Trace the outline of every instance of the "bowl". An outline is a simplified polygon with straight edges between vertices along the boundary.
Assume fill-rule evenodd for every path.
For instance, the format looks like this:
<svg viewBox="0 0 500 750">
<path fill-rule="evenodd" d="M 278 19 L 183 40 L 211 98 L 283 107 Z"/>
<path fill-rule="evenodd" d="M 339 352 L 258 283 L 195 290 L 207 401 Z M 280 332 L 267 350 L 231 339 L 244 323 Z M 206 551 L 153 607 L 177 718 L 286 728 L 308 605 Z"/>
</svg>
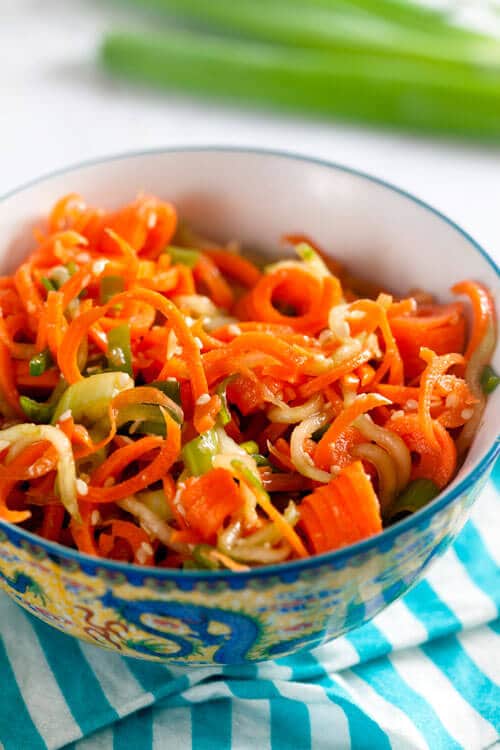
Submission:
<svg viewBox="0 0 500 750">
<path fill-rule="evenodd" d="M 182 665 L 236 664 L 274 658 L 319 645 L 365 623 L 415 583 L 458 534 L 498 455 L 497 420 L 500 404 L 500 388 L 490 399 L 480 428 L 466 460 L 453 482 L 428 506 L 374 537 L 332 553 L 242 573 L 149 569 L 92 558 L 41 539 L 17 527 L 0 522 L 0 587 L 25 609 L 61 631 L 127 656 Z M 78 191 L 90 202 L 110 208 L 130 200 L 139 190 L 148 191 L 175 202 L 180 212 L 196 229 L 222 241 L 237 237 L 249 248 L 277 255 L 279 239 L 284 232 L 308 232 L 359 275 L 377 280 L 398 291 L 420 286 L 447 300 L 451 284 L 468 276 L 498 289 L 499 271 L 492 259 L 459 227 L 422 201 L 380 180 L 342 166 L 288 154 L 241 149 L 199 148 L 136 153 L 77 166 L 37 180 L 6 196 L 0 204 L 2 271 L 13 270 L 30 248 L 32 227 L 63 193 Z M 495 367 L 500 370 L 498 351 Z"/>
</svg>

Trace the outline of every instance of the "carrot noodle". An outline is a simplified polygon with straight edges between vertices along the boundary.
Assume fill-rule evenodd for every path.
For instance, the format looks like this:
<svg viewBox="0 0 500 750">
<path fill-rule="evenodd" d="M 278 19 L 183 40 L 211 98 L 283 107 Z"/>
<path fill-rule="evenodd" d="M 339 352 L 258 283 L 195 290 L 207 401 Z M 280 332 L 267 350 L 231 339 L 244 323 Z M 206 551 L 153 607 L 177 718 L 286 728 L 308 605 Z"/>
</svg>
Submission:
<svg viewBox="0 0 500 750">
<path fill-rule="evenodd" d="M 468 336 L 463 303 L 436 304 L 425 291 L 394 298 L 375 284 L 355 277 L 305 233 L 283 237 L 298 255 L 261 268 L 241 254 L 236 243 L 221 247 L 180 224 L 174 205 L 146 194 L 113 211 L 88 205 L 82 196 L 71 192 L 56 203 L 43 226 L 35 230 L 32 250 L 11 276 L 0 277 L 0 521 L 20 525 L 45 539 L 74 547 L 85 554 L 146 566 L 203 567 L 242 571 L 337 549 L 379 532 L 398 497 L 413 479 L 427 478 L 443 489 L 451 480 L 474 436 L 486 403 L 480 378 L 492 355 L 496 339 L 496 319 L 490 290 L 472 280 L 463 280 L 452 288 L 472 306 L 472 322 Z"/>
</svg>

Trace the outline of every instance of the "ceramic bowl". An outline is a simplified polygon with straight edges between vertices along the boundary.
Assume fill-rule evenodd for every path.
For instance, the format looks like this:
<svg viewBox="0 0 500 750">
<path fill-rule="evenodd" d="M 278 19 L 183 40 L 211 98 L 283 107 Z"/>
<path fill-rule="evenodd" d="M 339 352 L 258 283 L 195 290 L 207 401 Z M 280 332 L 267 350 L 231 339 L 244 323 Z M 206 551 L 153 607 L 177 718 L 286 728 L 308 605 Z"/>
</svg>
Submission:
<svg viewBox="0 0 500 750">
<path fill-rule="evenodd" d="M 460 530 L 499 453 L 497 435 L 500 389 L 490 399 L 483 421 L 467 459 L 452 484 L 426 508 L 372 538 L 330 554 L 241 573 L 148 569 L 94 559 L 38 538 L 14 526 L 0 522 L 0 586 L 25 609 L 64 632 L 128 656 L 186 665 L 233 664 L 267 659 L 314 647 L 366 622 L 416 582 L 434 558 L 444 551 Z M 57 198 L 70 191 L 80 192 L 89 202 L 110 208 L 131 199 L 141 189 L 175 202 L 181 214 L 200 231 L 219 240 L 239 239 L 248 247 L 276 255 L 283 232 L 307 232 L 360 276 L 371 278 L 403 293 L 410 287 L 422 287 L 447 300 L 450 285 L 469 276 L 498 290 L 499 271 L 492 260 L 464 231 L 422 201 L 382 181 L 341 166 L 287 154 L 231 149 L 204 148 L 132 154 L 72 168 L 29 184 L 4 198 L 0 205 L 1 259 L 4 271 L 13 269 L 30 248 L 32 224 L 44 216 Z M 496 369 L 500 371 L 500 359 L 497 352 Z"/>
</svg>

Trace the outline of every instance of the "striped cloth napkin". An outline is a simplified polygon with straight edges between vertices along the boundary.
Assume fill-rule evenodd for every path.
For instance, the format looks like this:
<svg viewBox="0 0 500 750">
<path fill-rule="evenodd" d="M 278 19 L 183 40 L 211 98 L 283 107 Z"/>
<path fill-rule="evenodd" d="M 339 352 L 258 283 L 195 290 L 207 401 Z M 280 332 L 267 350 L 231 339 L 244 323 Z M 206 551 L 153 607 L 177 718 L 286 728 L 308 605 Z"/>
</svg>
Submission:
<svg viewBox="0 0 500 750">
<path fill-rule="evenodd" d="M 366 748 L 370 750 L 443 750 L 447 749 L 483 750 L 497 745 L 500 729 L 500 464 L 473 511 L 472 516 L 453 547 L 432 567 L 424 581 L 362 628 L 311 652 L 253 666 L 233 668 L 171 668 L 123 658 L 71 639 L 32 618 L 0 594 L 0 746 L 7 750 L 163 750 L 193 748 L 197 750 L 287 750 Z"/>
</svg>

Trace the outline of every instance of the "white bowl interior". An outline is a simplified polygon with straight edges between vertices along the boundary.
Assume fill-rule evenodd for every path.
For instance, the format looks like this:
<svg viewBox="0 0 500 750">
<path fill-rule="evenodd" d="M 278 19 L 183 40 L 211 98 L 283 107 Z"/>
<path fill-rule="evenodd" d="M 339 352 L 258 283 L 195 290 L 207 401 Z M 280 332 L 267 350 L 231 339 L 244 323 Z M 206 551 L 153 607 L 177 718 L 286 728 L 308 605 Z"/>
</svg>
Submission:
<svg viewBox="0 0 500 750">
<path fill-rule="evenodd" d="M 484 282 L 495 294 L 498 302 L 498 276 L 492 265 L 460 230 L 414 199 L 366 177 L 324 164 L 284 155 L 212 149 L 206 150 L 161 152 L 130 156 L 80 167 L 47 178 L 12 195 L 0 203 L 0 224 L 1 232 L 0 261 L 3 272 L 11 271 L 33 246 L 31 231 L 58 198 L 69 192 L 80 192 L 89 203 L 112 208 L 129 201 L 140 191 L 153 193 L 176 204 L 181 215 L 199 231 L 218 240 L 238 239 L 246 246 L 275 256 L 280 252 L 279 241 L 282 234 L 296 232 L 309 234 L 334 256 L 345 262 L 356 275 L 380 282 L 397 292 L 404 293 L 414 286 L 428 290 L 443 300 L 451 299 L 449 288 L 460 279 L 469 278 Z M 497 438 L 500 387 L 489 400 L 482 424 L 465 463 L 456 479 L 455 484 L 479 462 Z M 498 346 L 493 364 L 500 372 L 500 350 Z"/>
</svg>

